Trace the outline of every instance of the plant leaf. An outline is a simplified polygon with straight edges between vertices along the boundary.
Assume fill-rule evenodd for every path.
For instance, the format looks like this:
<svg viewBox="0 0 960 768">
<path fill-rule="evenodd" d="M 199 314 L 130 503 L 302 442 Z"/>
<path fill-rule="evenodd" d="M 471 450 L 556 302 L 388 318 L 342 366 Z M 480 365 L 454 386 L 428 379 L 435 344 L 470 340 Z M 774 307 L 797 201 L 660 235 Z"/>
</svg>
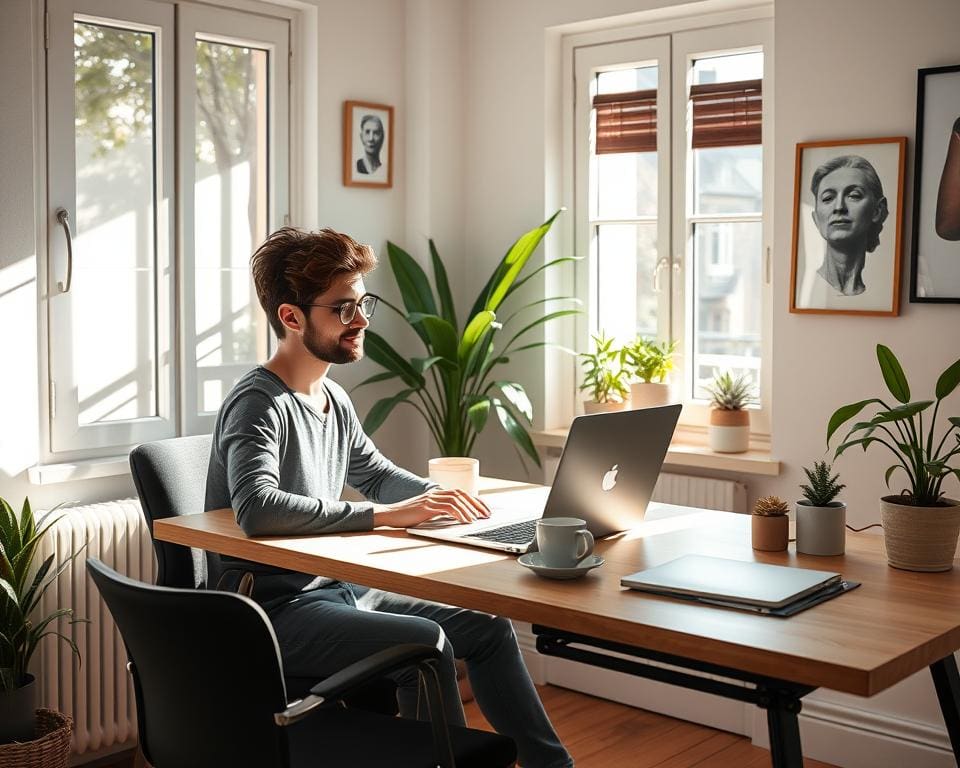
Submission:
<svg viewBox="0 0 960 768">
<path fill-rule="evenodd" d="M 519 413 L 524 416 L 528 423 L 532 423 L 533 408 L 530 400 L 524 389 L 519 383 L 507 381 L 498 381 L 494 383 L 500 390 L 504 396 Z"/>
<path fill-rule="evenodd" d="M 578 262 L 583 260 L 583 257 L 564 257 L 552 260 L 541 265 L 514 283 L 508 292 L 507 296 L 511 295 L 539 273 L 550 268 L 566 262 Z"/>
<path fill-rule="evenodd" d="M 904 372 L 894 353 L 886 346 L 878 344 L 876 350 L 878 360 L 884 380 L 891 394 L 900 402 L 905 404 L 910 401 L 910 389 Z"/>
<path fill-rule="evenodd" d="M 558 318 L 571 315 L 581 314 L 581 310 L 571 309 L 566 310 L 558 310 L 538 318 L 516 333 L 507 344 L 506 348 L 510 348 L 514 342 L 520 337 L 537 326 Z"/>
<path fill-rule="evenodd" d="M 849 441 L 842 443 L 836 450 L 834 458 L 838 458 L 846 449 L 853 446 L 860 445 L 866 450 L 866 448 L 869 444 L 878 440 L 879 438 L 868 437 Z"/>
<path fill-rule="evenodd" d="M 888 411 L 880 412 L 875 416 L 874 421 L 877 424 L 904 420 L 910 418 L 928 408 L 935 401 L 918 401 L 892 408 Z"/>
<path fill-rule="evenodd" d="M 880 403 L 882 406 L 882 401 L 876 398 L 871 398 L 843 406 L 838 409 L 834 413 L 829 420 L 826 441 L 828 446 L 831 438 L 838 428 L 855 416 L 865 407 L 872 403 Z"/>
<path fill-rule="evenodd" d="M 364 432 L 368 435 L 372 435 L 383 423 L 395 407 L 406 400 L 416 390 L 410 389 L 406 389 L 394 395 L 380 400 L 372 406 L 363 423 Z"/>
<path fill-rule="evenodd" d="M 437 291 L 440 301 L 440 315 L 454 327 L 456 333 L 459 329 L 454 303 L 446 271 L 432 238 L 428 240 Z"/>
<path fill-rule="evenodd" d="M 527 431 L 512 414 L 509 409 L 498 400 L 494 398 L 493 403 L 499 420 L 504 429 L 514 442 L 522 448 L 539 468 L 541 465 L 539 455 Z"/>
<path fill-rule="evenodd" d="M 458 347 L 458 356 L 461 361 L 465 361 L 475 345 L 496 317 L 495 312 L 483 310 L 471 319 L 464 331 Z"/>
<path fill-rule="evenodd" d="M 938 379 L 935 390 L 936 398 L 941 400 L 949 396 L 960 383 L 960 358 L 943 372 Z"/>
<path fill-rule="evenodd" d="M 437 312 L 435 300 L 426 274 L 417 262 L 406 251 L 388 240 L 387 245 L 388 257 L 398 285 L 404 305 L 408 313 L 420 312 L 435 315 Z"/>
<path fill-rule="evenodd" d="M 469 406 L 467 414 L 470 421 L 474 429 L 477 433 L 482 432 L 486 424 L 490 410 L 490 400 L 486 398 Z"/>
<path fill-rule="evenodd" d="M 899 468 L 903 469 L 902 465 L 896 464 L 889 467 L 888 468 L 885 473 L 885 484 L 888 489 L 890 488 L 890 479 L 894 471 Z"/>
<path fill-rule="evenodd" d="M 399 373 L 392 371 L 386 371 L 369 377 L 351 388 L 351 393 L 364 386 L 375 383 L 388 380 L 399 377 Z"/>
<path fill-rule="evenodd" d="M 396 373 L 407 385 L 418 389 L 423 387 L 425 383 L 422 375 L 418 373 L 408 361 L 396 352 L 390 344 L 381 336 L 368 328 L 365 332 L 365 350 L 368 357 L 389 371 Z"/>
<path fill-rule="evenodd" d="M 455 363 L 457 359 L 457 349 L 458 345 L 456 328 L 447 321 L 436 315 L 420 313 L 414 313 L 407 317 L 409 323 L 422 325 L 429 337 L 431 350 L 434 354 L 445 358 Z"/>
</svg>

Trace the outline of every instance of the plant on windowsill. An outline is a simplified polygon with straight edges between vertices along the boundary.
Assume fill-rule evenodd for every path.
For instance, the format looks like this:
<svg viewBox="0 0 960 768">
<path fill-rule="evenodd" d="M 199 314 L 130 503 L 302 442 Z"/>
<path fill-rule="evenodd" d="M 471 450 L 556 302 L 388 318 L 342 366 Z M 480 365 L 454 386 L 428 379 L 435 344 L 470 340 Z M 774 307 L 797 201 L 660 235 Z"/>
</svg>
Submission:
<svg viewBox="0 0 960 768">
<path fill-rule="evenodd" d="M 590 395 L 590 399 L 584 401 L 584 413 L 589 414 L 623 410 L 626 406 L 630 393 L 628 379 L 628 372 L 624 367 L 624 349 L 613 347 L 614 339 L 608 339 L 602 329 L 599 335 L 591 337 L 594 345 L 594 352 L 580 354 L 584 377 L 579 391 L 587 391 Z"/>
<path fill-rule="evenodd" d="M 879 343 L 876 350 L 879 366 L 888 391 L 899 404 L 892 407 L 880 398 L 871 398 L 843 406 L 831 416 L 827 429 L 827 444 L 841 426 L 856 416 L 866 407 L 875 404 L 878 408 L 872 418 L 855 423 L 835 451 L 835 460 L 849 447 L 860 446 L 865 450 L 872 444 L 882 445 L 895 456 L 896 462 L 885 471 L 885 482 L 889 490 L 891 478 L 898 469 L 907 475 L 908 485 L 899 495 L 888 495 L 881 498 L 881 520 L 889 565 L 912 571 L 946 571 L 952 568 L 960 530 L 960 501 L 944 497 L 943 481 L 952 474 L 960 477 L 960 468 L 952 466 L 960 452 L 960 416 L 947 417 L 948 424 L 939 438 L 935 435 L 940 404 L 960 385 L 960 359 L 951 364 L 938 378 L 935 388 L 935 400 L 912 401 L 909 384 L 901 365 L 892 350 Z M 922 414 L 934 406 L 929 421 L 925 422 Z"/>
<path fill-rule="evenodd" d="M 726 453 L 740 453 L 749 450 L 750 426 L 750 416 L 746 408 L 753 400 L 751 393 L 752 383 L 750 377 L 745 374 L 735 377 L 729 372 L 715 373 L 714 379 L 706 388 L 711 398 L 711 409 L 708 430 L 708 438 L 709 446 L 712 451 Z"/>
<path fill-rule="evenodd" d="M 796 541 L 798 553 L 825 556 L 843 555 L 845 548 L 846 504 L 835 499 L 846 486 L 840 482 L 838 473 L 831 476 L 832 465 L 825 461 L 814 461 L 813 469 L 802 467 L 809 481 L 800 485 L 804 498 L 796 502 Z"/>
<path fill-rule="evenodd" d="M 403 387 L 398 393 L 375 402 L 363 421 L 366 434 L 373 434 L 399 403 L 410 405 L 423 417 L 442 456 L 470 456 L 476 439 L 487 424 L 492 411 L 510 439 L 539 467 L 540 457 L 523 422 L 532 423 L 532 404 L 523 386 L 517 382 L 493 378 L 495 367 L 509 362 L 514 354 L 537 348 L 552 347 L 564 349 L 546 341 L 525 341 L 525 336 L 545 323 L 579 313 L 579 309 L 558 309 L 536 317 L 511 334 L 507 342 L 497 346 L 498 334 L 516 325 L 524 312 L 554 302 L 581 303 L 573 297 L 546 297 L 526 304 L 500 320 L 506 303 L 533 276 L 564 263 L 578 261 L 577 257 L 562 257 L 547 262 L 521 276 L 528 261 L 560 212 L 558 211 L 544 223 L 519 237 L 500 261 L 475 300 L 463 326 L 459 324 L 446 271 L 432 240 L 428 241 L 436 286 L 432 288 L 426 273 L 410 255 L 390 241 L 387 245 L 390 264 L 400 292 L 404 311 L 384 301 L 406 321 L 425 346 L 426 356 L 406 359 L 379 334 L 367 328 L 365 335 L 366 356 L 385 370 L 364 380 L 358 386 L 399 378 Z"/>
<path fill-rule="evenodd" d="M 67 643 L 79 659 L 79 651 L 74 641 L 50 626 L 62 618 L 69 618 L 70 625 L 84 620 L 73 619 L 73 609 L 61 607 L 44 616 L 34 615 L 45 592 L 77 555 L 79 550 L 57 568 L 53 553 L 35 568 L 34 561 L 43 536 L 61 519 L 54 508 L 38 524 L 27 498 L 18 517 L 8 503 L 0 497 L 0 765 L 41 764 L 37 762 L 25 763 L 27 757 L 43 756 L 43 765 L 66 766 L 70 748 L 71 719 L 59 712 L 36 708 L 37 686 L 28 668 L 33 655 L 43 637 L 55 636 Z"/>
<path fill-rule="evenodd" d="M 667 377 L 673 368 L 677 345 L 677 341 L 666 341 L 658 343 L 655 339 L 638 336 L 635 340 L 624 347 L 625 366 L 635 380 L 631 385 L 631 407 L 635 409 L 664 405 L 670 402 L 670 392 Z"/>
<path fill-rule="evenodd" d="M 768 551 L 782 551 L 787 549 L 789 528 L 789 522 L 788 518 L 789 506 L 784 500 L 776 496 L 766 496 L 757 500 L 754 506 L 751 521 L 752 547 L 757 550 Z"/>
</svg>

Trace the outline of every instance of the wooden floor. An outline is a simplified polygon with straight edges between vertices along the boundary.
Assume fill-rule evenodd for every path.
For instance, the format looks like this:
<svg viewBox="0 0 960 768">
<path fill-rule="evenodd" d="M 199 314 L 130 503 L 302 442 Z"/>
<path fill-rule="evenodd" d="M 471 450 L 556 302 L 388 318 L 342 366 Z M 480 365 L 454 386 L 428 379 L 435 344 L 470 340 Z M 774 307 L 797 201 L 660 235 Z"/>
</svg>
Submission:
<svg viewBox="0 0 960 768">
<path fill-rule="evenodd" d="M 563 742 L 575 759 L 577 768 L 609 768 L 616 765 L 637 768 L 760 768 L 771 765 L 769 751 L 752 745 L 747 738 L 552 686 L 538 687 L 545 706 Z M 469 726 L 492 730 L 477 708 L 474 701 L 465 706 Z M 829 764 L 805 758 L 804 768 L 833 768 Z"/>
</svg>

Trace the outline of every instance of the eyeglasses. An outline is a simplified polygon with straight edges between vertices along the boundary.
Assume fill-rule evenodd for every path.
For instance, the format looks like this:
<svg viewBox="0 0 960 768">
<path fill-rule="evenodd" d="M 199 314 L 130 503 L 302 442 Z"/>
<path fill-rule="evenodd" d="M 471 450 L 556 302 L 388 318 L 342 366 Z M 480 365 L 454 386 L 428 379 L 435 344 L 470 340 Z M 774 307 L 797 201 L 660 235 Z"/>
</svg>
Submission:
<svg viewBox="0 0 960 768">
<path fill-rule="evenodd" d="M 369 293 L 364 295 L 359 300 L 348 300 L 334 305 L 312 303 L 299 305 L 303 310 L 309 307 L 320 307 L 333 309 L 337 311 L 341 323 L 346 326 L 350 325 L 355 319 L 358 307 L 365 319 L 371 319 L 373 316 L 380 297 Z"/>
</svg>

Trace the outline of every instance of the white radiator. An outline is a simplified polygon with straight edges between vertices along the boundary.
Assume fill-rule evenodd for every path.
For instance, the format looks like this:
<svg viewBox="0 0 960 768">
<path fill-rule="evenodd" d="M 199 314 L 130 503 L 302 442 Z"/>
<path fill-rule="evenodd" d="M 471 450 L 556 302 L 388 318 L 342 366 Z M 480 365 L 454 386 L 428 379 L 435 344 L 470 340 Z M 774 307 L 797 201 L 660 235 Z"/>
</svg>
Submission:
<svg viewBox="0 0 960 768">
<path fill-rule="evenodd" d="M 121 638 L 111 617 L 85 567 L 86 557 L 96 557 L 123 574 L 150 583 L 155 581 L 155 559 L 149 533 L 136 500 L 121 500 L 72 508 L 42 541 L 40 563 L 53 552 L 58 564 L 66 561 L 72 553 L 87 545 L 47 591 L 41 602 L 42 616 L 60 607 L 73 607 L 76 617 L 88 619 L 91 623 L 70 625 L 62 621 L 58 631 L 74 638 L 82 657 L 80 665 L 66 643 L 54 637 L 45 638 L 41 643 L 34 666 L 38 673 L 40 703 L 71 715 L 74 720 L 73 753 L 93 752 L 134 742 L 136 735 L 136 712 L 131 680 L 126 670 L 127 658 Z"/>
<path fill-rule="evenodd" d="M 743 513 L 747 512 L 747 490 L 744 484 L 736 481 L 667 473 L 661 473 L 654 490 L 651 500 L 659 502 L 700 508 Z"/>
</svg>

